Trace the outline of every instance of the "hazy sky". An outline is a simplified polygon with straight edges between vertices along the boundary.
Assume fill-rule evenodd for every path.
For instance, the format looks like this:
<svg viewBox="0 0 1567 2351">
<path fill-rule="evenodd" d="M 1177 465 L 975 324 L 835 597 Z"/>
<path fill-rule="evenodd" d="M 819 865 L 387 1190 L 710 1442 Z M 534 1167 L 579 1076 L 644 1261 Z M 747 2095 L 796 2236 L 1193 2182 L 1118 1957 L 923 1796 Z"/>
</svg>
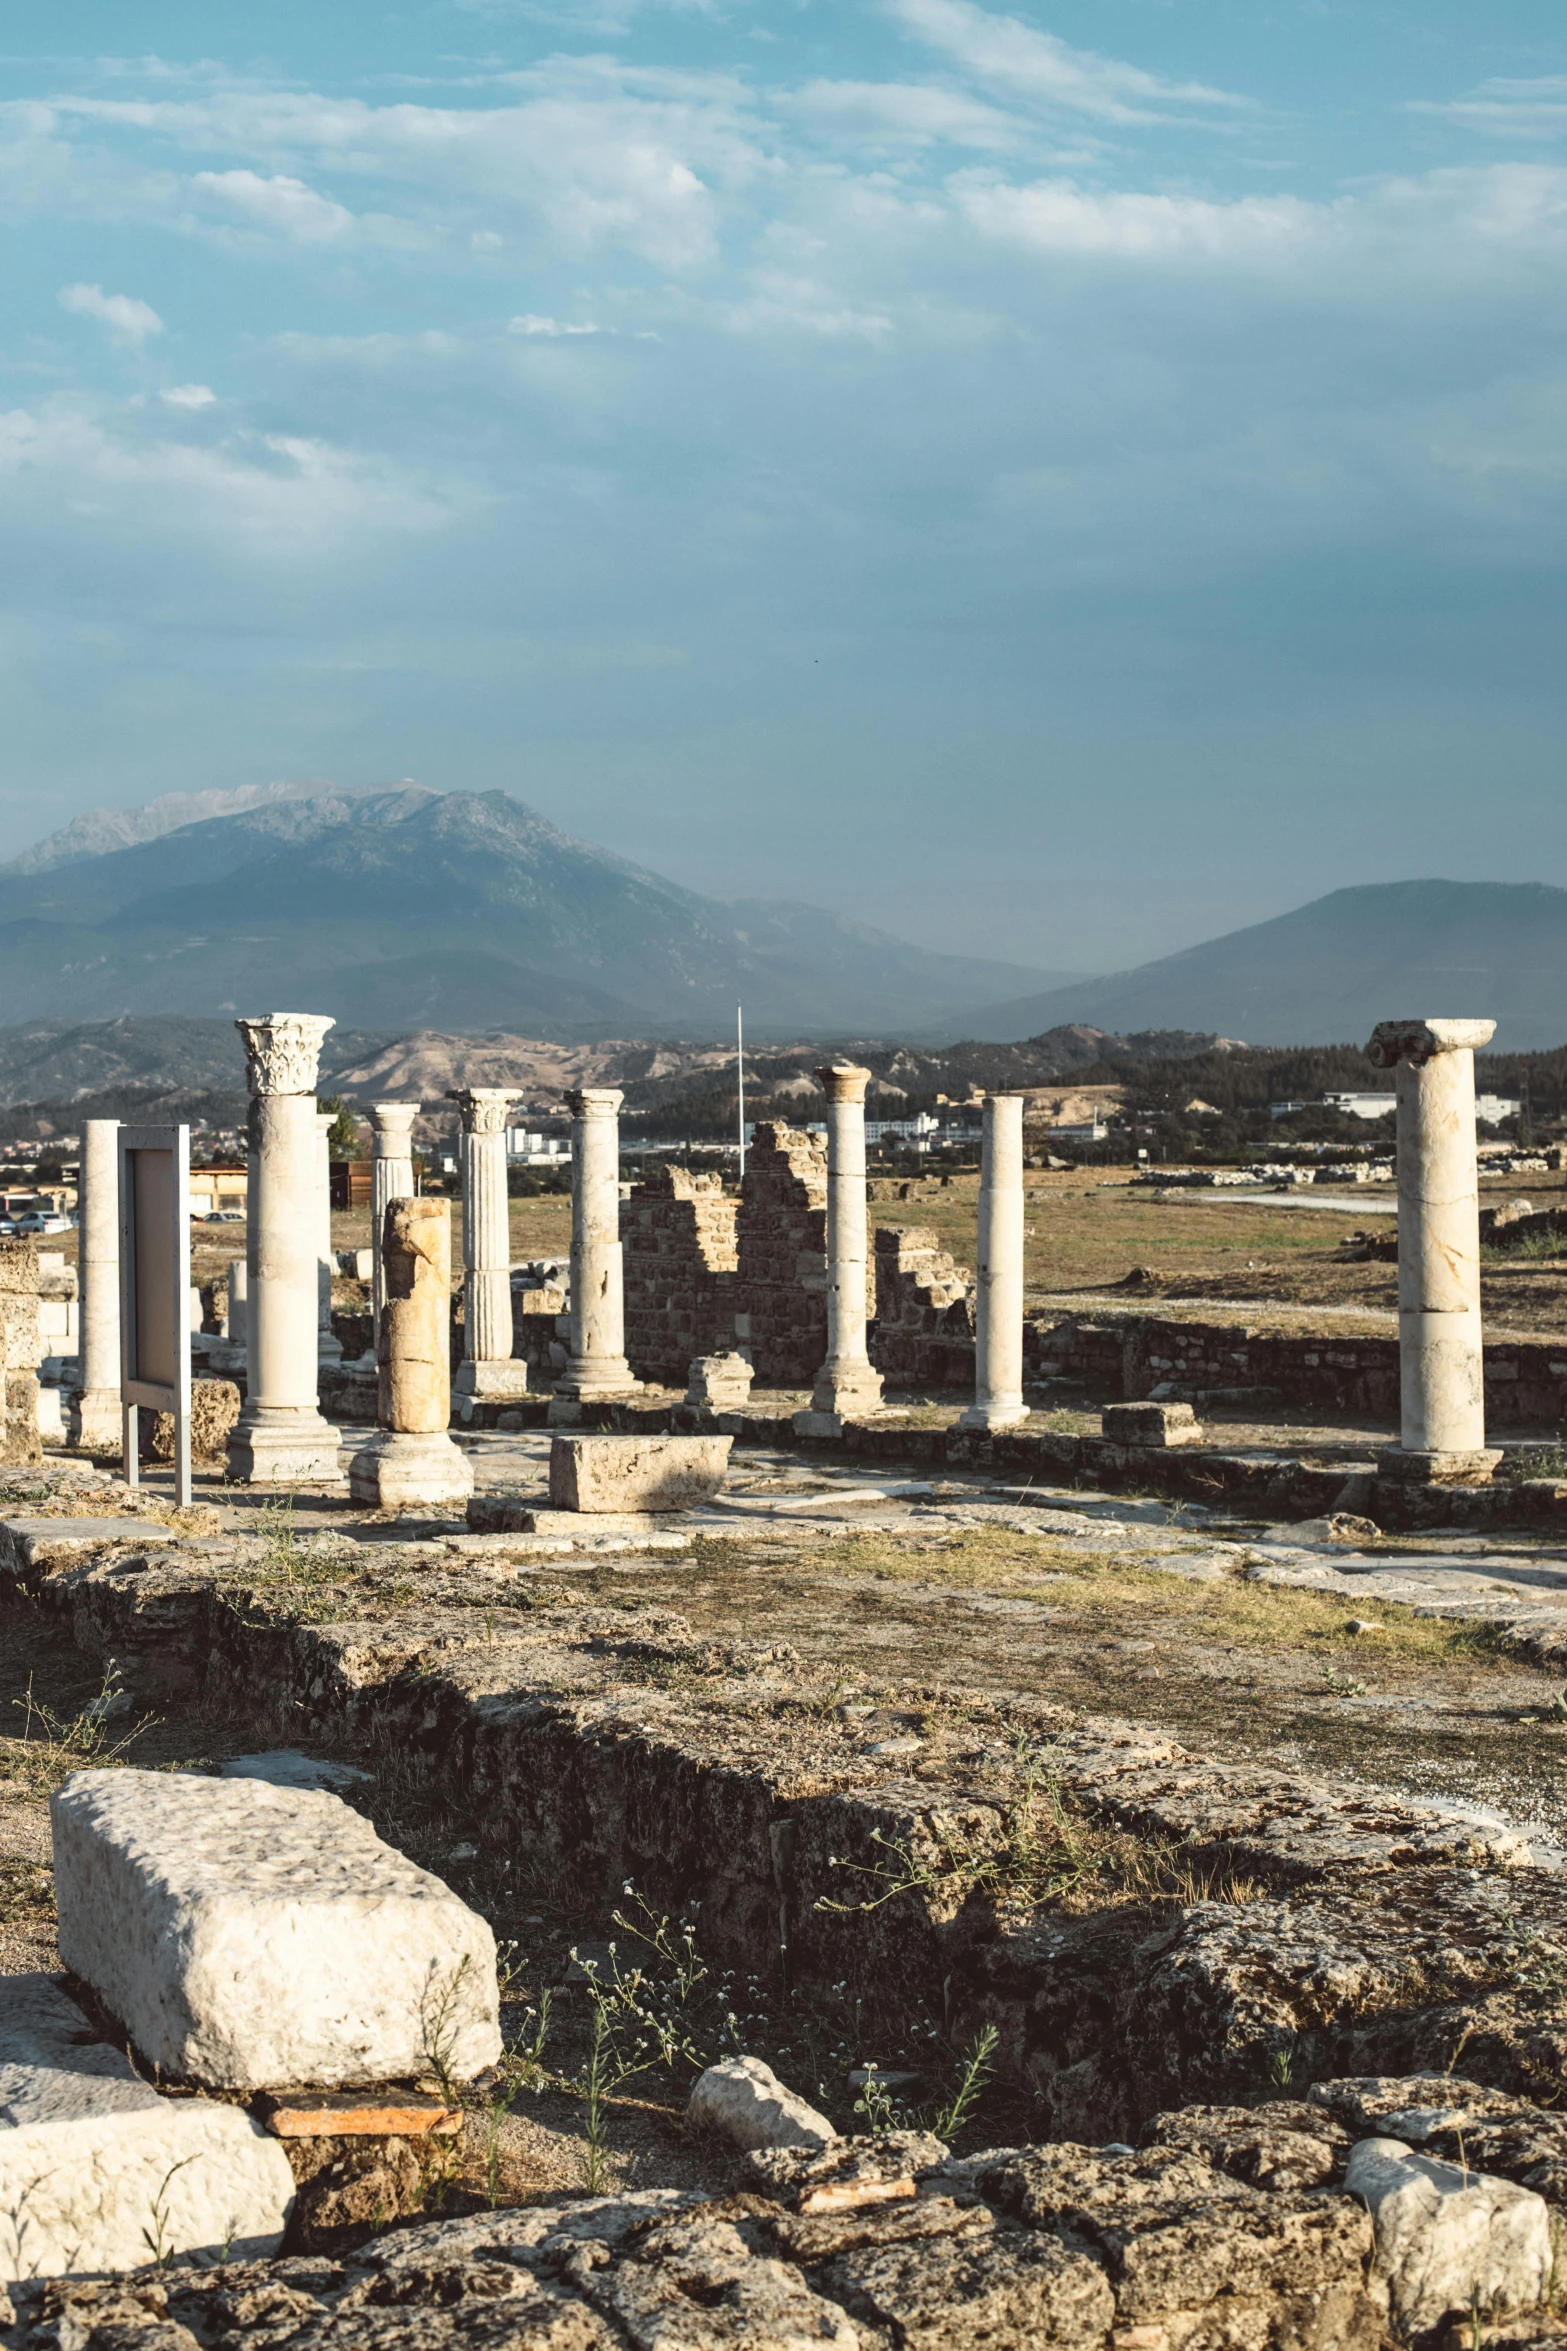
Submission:
<svg viewBox="0 0 1567 2351">
<path fill-rule="evenodd" d="M 1567 882 L 1563 725 L 1567 667 L 1567 16 L 1540 0 L 1074 0 L 1007 11 L 966 0 L 309 0 L 25 0 L 5 12 L 0 174 L 6 252 L 0 407 L 1 855 L 88 805 L 283 776 L 513 790 L 571 829 L 709 892 L 809 897 L 952 947 L 1086 969 L 1134 962 L 1352 882 L 1433 875 Z"/>
</svg>

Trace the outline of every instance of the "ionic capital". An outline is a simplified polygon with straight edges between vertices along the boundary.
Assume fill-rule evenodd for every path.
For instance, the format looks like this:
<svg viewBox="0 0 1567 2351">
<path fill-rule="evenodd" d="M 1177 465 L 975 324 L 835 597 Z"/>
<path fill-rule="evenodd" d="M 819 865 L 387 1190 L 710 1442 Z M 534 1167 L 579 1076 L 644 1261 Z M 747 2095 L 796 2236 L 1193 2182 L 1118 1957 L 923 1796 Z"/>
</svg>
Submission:
<svg viewBox="0 0 1567 2351">
<path fill-rule="evenodd" d="M 1496 1021 L 1481 1019 L 1416 1019 L 1384 1021 L 1376 1025 L 1366 1049 L 1368 1057 L 1377 1068 L 1394 1069 L 1403 1060 L 1418 1068 L 1442 1053 L 1483 1048 L 1494 1036 Z"/>
<path fill-rule="evenodd" d="M 610 1088 L 586 1088 L 567 1091 L 563 1097 L 573 1119 L 579 1121 L 597 1118 L 612 1118 L 618 1111 L 624 1099 L 622 1090 Z"/>
<path fill-rule="evenodd" d="M 392 1157 L 405 1156 L 411 1146 L 411 1126 L 423 1107 L 420 1102 L 378 1101 L 369 1106 L 374 1156 Z"/>
<path fill-rule="evenodd" d="M 321 1046 L 325 1033 L 336 1023 L 330 1017 L 274 1013 L 237 1019 L 234 1024 L 244 1040 L 247 1057 L 247 1082 L 252 1096 L 298 1096 L 314 1094 L 317 1086 Z"/>
</svg>

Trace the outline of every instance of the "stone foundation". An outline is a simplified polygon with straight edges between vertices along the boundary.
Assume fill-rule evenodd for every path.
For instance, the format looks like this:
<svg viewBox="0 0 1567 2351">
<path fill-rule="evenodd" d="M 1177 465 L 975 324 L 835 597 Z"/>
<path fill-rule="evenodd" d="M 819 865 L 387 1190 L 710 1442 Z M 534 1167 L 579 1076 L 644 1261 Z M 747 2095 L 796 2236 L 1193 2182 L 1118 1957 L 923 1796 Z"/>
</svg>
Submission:
<svg viewBox="0 0 1567 2351">
<path fill-rule="evenodd" d="M 975 1328 L 970 1279 L 928 1227 L 878 1228 L 874 1237 L 875 1319 L 870 1338 L 871 1359 L 892 1387 L 971 1387 L 975 1376 Z"/>
</svg>

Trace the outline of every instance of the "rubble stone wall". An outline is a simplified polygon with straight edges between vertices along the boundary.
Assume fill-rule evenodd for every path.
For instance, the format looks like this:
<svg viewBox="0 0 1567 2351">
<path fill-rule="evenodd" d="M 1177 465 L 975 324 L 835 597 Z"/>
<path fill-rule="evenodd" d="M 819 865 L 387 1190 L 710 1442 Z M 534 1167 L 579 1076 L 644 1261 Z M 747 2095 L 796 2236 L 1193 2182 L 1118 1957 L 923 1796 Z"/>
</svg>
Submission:
<svg viewBox="0 0 1567 2351">
<path fill-rule="evenodd" d="M 660 1169 L 638 1184 L 621 1206 L 626 1355 L 638 1378 L 684 1388 L 693 1357 L 728 1352 L 733 1345 L 737 1292 L 737 1199 L 724 1193 L 720 1176 L 671 1165 Z"/>
<path fill-rule="evenodd" d="M 750 1359 L 761 1386 L 810 1387 L 826 1352 L 826 1141 L 769 1121 L 758 1124 L 749 1152 L 737 1217 L 737 1313 L 734 1341 Z"/>
<path fill-rule="evenodd" d="M 38 1419 L 38 1366 L 42 1351 L 39 1308 L 40 1276 L 38 1244 L 33 1237 L 0 1238 L 0 1350 L 3 1354 L 3 1420 L 0 1424 L 0 1459 L 9 1464 L 27 1464 L 43 1458 Z"/>
<path fill-rule="evenodd" d="M 973 1305 L 969 1277 L 944 1248 L 934 1230 L 925 1227 L 877 1228 L 874 1235 L 875 1319 L 870 1338 L 870 1358 L 891 1386 L 970 1386 L 974 1377 L 975 1350 Z"/>
</svg>

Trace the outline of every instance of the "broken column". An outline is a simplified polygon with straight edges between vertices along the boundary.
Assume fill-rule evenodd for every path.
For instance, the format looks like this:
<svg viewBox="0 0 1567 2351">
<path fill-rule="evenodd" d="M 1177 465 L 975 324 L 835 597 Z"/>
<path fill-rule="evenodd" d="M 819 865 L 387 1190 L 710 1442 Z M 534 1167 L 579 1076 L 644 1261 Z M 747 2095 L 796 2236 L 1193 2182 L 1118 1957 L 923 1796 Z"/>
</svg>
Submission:
<svg viewBox="0 0 1567 2351">
<path fill-rule="evenodd" d="M 619 1236 L 619 1170 L 618 1109 L 624 1096 L 616 1089 L 590 1088 L 568 1092 L 565 1098 L 573 1121 L 570 1353 L 565 1371 L 556 1383 L 548 1414 L 551 1425 L 571 1425 L 579 1420 L 582 1404 L 634 1396 L 640 1385 L 633 1377 L 625 1355 L 622 1251 Z"/>
<path fill-rule="evenodd" d="M 880 1409 L 883 1382 L 870 1363 L 867 1346 L 867 1216 L 864 1102 L 870 1071 L 854 1065 L 834 1064 L 816 1072 L 827 1094 L 827 1207 L 826 1216 L 828 1352 L 815 1381 L 810 1409 L 794 1415 L 794 1428 L 802 1435 L 840 1435 L 845 1420 Z"/>
<path fill-rule="evenodd" d="M 1028 1417 L 1023 1392 L 1024 1219 L 1022 1097 L 1014 1094 L 987 1094 L 983 1107 L 981 1172 L 977 1232 L 975 1400 L 957 1425 L 985 1430 L 1009 1427 Z"/>
<path fill-rule="evenodd" d="M 371 1231 L 372 1237 L 372 1312 L 375 1337 L 378 1341 L 381 1312 L 385 1294 L 381 1253 L 386 1207 L 395 1199 L 414 1197 L 415 1191 L 411 1129 L 423 1105 L 417 1102 L 382 1101 L 371 1105 L 372 1151 Z"/>
<path fill-rule="evenodd" d="M 386 1287 L 378 1339 L 378 1432 L 351 1458 L 350 1491 L 355 1500 L 390 1509 L 411 1504 L 464 1504 L 474 1487 L 471 1465 L 448 1434 L 451 1402 L 449 1344 L 450 1300 L 450 1204 L 443 1199 L 403 1198 L 389 1202 L 384 1221 L 381 1262 Z"/>
<path fill-rule="evenodd" d="M 318 1111 L 319 1162 L 318 1309 L 318 1362 L 336 1364 L 342 1361 L 342 1345 L 334 1333 L 331 1320 L 332 1280 L 335 1262 L 332 1239 L 330 1179 L 330 1139 L 336 1113 Z"/>
<path fill-rule="evenodd" d="M 228 1303 L 224 1335 L 231 1348 L 244 1351 L 247 1335 L 248 1265 L 243 1259 L 228 1261 Z"/>
<path fill-rule="evenodd" d="M 1415 1480 L 1471 1481 L 1488 1477 L 1503 1456 L 1486 1448 L 1473 1055 L 1495 1032 L 1490 1020 L 1417 1019 L 1378 1023 L 1366 1050 L 1375 1065 L 1396 1073 L 1401 1430 L 1399 1445 L 1380 1457 L 1385 1472 Z"/>
<path fill-rule="evenodd" d="M 246 1043 L 251 1098 L 249 1119 L 247 1399 L 228 1445 L 229 1476 L 255 1485 L 337 1481 L 338 1432 L 322 1418 L 317 1401 L 319 1290 L 319 1146 L 315 1088 L 322 1037 L 334 1023 L 326 1017 L 276 1013 L 235 1021 Z"/>
<path fill-rule="evenodd" d="M 464 1283 L 464 1356 L 452 1384 L 463 1412 L 462 1400 L 514 1399 L 528 1392 L 527 1362 L 513 1357 L 509 1211 L 505 1138 L 507 1109 L 515 1096 L 511 1090 L 496 1088 L 450 1089 L 447 1098 L 458 1103 L 462 1124 L 461 1146 Z"/>
<path fill-rule="evenodd" d="M 120 1289 L 118 1174 L 118 1121 L 93 1119 L 83 1123 L 80 1173 L 79 1265 L 81 1386 L 72 1412 L 72 1442 L 86 1451 L 119 1451 L 122 1441 L 120 1382 Z"/>
</svg>

